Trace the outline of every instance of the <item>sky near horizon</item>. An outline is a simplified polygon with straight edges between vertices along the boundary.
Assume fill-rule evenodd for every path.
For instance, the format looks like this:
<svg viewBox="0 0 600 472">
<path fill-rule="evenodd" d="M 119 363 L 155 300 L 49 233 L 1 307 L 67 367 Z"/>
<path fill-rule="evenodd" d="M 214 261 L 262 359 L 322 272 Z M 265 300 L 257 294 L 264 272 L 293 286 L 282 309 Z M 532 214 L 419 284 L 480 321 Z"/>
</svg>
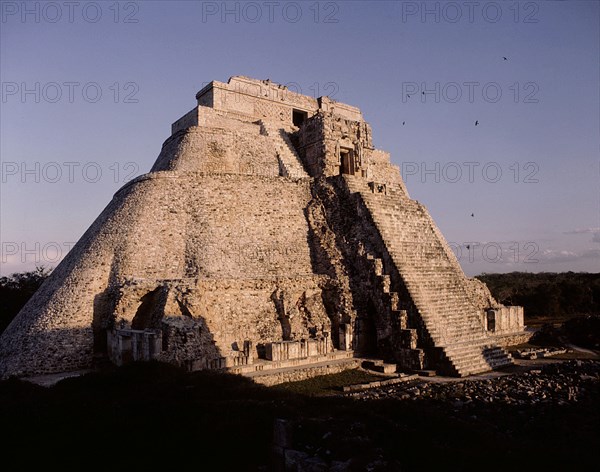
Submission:
<svg viewBox="0 0 600 472">
<path fill-rule="evenodd" d="M 358 1 L 253 2 L 149 1 L 127 2 L 1 2 L 0 28 L 0 160 L 0 276 L 32 269 L 37 265 L 56 266 L 125 182 L 149 171 L 175 121 L 195 106 L 195 94 L 206 82 L 242 75 L 287 84 L 290 89 L 316 97 L 325 95 L 360 108 L 373 130 L 375 147 L 390 152 L 392 162 L 400 168 L 410 196 L 425 204 L 467 273 L 574 271 L 600 272 L 600 9 L 597 1 L 504 1 L 410 2 Z"/>
</svg>

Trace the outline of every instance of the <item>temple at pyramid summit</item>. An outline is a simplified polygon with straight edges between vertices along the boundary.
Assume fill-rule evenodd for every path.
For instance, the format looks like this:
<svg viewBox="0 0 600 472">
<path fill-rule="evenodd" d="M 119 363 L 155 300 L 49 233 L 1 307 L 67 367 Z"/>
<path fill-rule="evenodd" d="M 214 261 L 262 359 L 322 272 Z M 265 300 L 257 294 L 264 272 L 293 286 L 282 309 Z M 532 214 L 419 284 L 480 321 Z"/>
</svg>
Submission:
<svg viewBox="0 0 600 472">
<path fill-rule="evenodd" d="M 424 205 L 410 198 L 398 168 L 391 164 L 389 154 L 373 147 L 371 128 L 358 108 L 323 97 L 304 96 L 270 81 L 237 76 L 225 83 L 214 80 L 196 94 L 197 106 L 174 123 L 150 172 L 126 183 L 0 337 L 0 377 L 29 376 L 89 369 L 111 362 L 117 365 L 153 359 L 178 365 L 188 370 L 216 369 L 247 375 L 266 385 L 350 368 L 369 358 L 373 365 L 400 371 L 434 370 L 443 375 L 469 376 L 513 363 L 504 347 L 526 339 L 522 308 L 499 305 L 482 282 L 467 277 Z"/>
</svg>

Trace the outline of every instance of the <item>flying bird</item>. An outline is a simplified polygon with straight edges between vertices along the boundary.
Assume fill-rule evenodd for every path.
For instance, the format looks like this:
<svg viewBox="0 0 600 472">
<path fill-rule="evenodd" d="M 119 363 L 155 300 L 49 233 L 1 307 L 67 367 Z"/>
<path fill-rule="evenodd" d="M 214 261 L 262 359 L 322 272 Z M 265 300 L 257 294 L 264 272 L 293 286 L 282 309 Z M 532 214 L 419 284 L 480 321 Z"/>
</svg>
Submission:
<svg viewBox="0 0 600 472">
<path fill-rule="evenodd" d="M 467 245 L 465 246 L 468 251 L 470 249 L 470 245 Z"/>
<path fill-rule="evenodd" d="M 472 212 L 471 217 L 474 217 L 474 213 L 473 214 Z"/>
<path fill-rule="evenodd" d="M 506 61 L 508 60 L 507 57 L 503 57 L 503 60 Z"/>
<path fill-rule="evenodd" d="M 407 97 L 410 98 L 411 98 L 411 95 L 407 94 Z"/>
<path fill-rule="evenodd" d="M 477 119 L 475 122 L 475 126 L 478 126 L 479 122 Z"/>
<path fill-rule="evenodd" d="M 405 121 L 403 121 L 402 123 L 403 127 L 405 125 Z"/>
</svg>

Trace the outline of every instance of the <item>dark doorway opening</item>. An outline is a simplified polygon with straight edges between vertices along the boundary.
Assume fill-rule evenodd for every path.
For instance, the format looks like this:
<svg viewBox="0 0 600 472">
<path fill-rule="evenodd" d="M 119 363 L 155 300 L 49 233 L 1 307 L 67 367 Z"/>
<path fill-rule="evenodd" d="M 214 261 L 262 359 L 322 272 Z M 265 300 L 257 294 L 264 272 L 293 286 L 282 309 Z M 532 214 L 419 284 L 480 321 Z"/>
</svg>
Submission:
<svg viewBox="0 0 600 472">
<path fill-rule="evenodd" d="M 114 304 L 108 289 L 94 297 L 93 308 L 93 319 L 92 323 L 93 335 L 93 345 L 94 355 L 100 358 L 107 354 L 107 330 L 111 325 L 113 308 Z"/>
<path fill-rule="evenodd" d="M 308 113 L 304 111 L 295 109 L 293 109 L 292 115 L 293 123 L 296 127 L 300 127 L 303 123 L 308 117 Z"/>
<path fill-rule="evenodd" d="M 340 174 L 354 175 L 355 173 L 353 154 L 353 150 L 342 148 L 340 151 Z"/>
<path fill-rule="evenodd" d="M 365 313 L 356 319 L 355 329 L 356 349 L 359 354 L 366 356 L 373 356 L 377 355 L 377 332 L 374 318 L 376 310 L 372 301 L 370 299 Z"/>
<path fill-rule="evenodd" d="M 496 322 L 495 311 L 491 310 L 490 309 L 487 313 L 487 330 L 493 332 L 495 332 L 495 326 Z"/>
<path fill-rule="evenodd" d="M 134 361 L 132 337 L 130 336 L 123 336 L 122 341 L 122 348 L 121 355 L 123 364 L 129 363 Z"/>
<path fill-rule="evenodd" d="M 141 330 L 153 328 L 155 319 L 158 314 L 158 309 L 160 294 L 160 288 L 158 288 L 148 293 L 141 298 L 141 302 L 132 321 L 132 329 L 137 330 Z"/>
</svg>

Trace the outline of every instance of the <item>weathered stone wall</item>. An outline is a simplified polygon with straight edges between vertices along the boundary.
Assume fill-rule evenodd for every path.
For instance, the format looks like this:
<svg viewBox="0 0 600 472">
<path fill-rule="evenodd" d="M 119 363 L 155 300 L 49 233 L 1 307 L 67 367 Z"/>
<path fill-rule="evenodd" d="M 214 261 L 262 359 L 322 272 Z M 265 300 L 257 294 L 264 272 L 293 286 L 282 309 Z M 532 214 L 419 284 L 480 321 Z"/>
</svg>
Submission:
<svg viewBox="0 0 600 472">
<path fill-rule="evenodd" d="M 326 148 L 324 140 L 324 123 L 325 119 L 323 113 L 318 113 L 303 124 L 299 132 L 293 135 L 293 141 L 296 145 L 300 156 L 308 173 L 312 177 L 323 176 L 325 172 L 325 166 L 323 157 L 326 153 Z"/>
<path fill-rule="evenodd" d="M 283 369 L 277 372 L 270 372 L 260 375 L 251 376 L 254 382 L 267 386 L 271 386 L 287 382 L 292 382 L 299 381 L 318 376 L 333 374 L 352 369 L 358 369 L 360 362 L 357 360 L 349 360 L 346 362 L 342 362 L 303 368 L 301 366 L 295 369 Z"/>
<path fill-rule="evenodd" d="M 323 289 L 327 289 L 329 282 L 326 277 L 309 275 L 302 277 L 279 277 L 236 279 L 203 279 L 198 282 L 197 295 L 188 300 L 192 314 L 203 318 L 209 331 L 213 334 L 217 346 L 224 357 L 230 355 L 235 351 L 240 351 L 246 340 L 252 341 L 254 348 L 252 354 L 255 358 L 264 353 L 263 348 L 266 343 L 288 340 L 307 339 L 312 336 L 319 335 L 324 331 L 331 332 L 331 323 L 323 298 Z"/>
<path fill-rule="evenodd" d="M 319 98 L 317 101 L 321 110 L 344 119 L 355 122 L 364 122 L 362 114 L 359 108 L 346 104 L 338 102 L 326 96 Z"/>
<path fill-rule="evenodd" d="M 319 109 L 356 122 L 364 122 L 361 112 L 358 108 L 324 97 L 317 99 L 297 93 L 291 83 L 289 87 L 266 80 L 260 81 L 241 76 L 230 77 L 226 84 L 215 80 L 202 89 L 196 96 L 199 105 L 230 113 L 243 120 L 243 116 L 272 121 L 279 122 L 287 129 L 293 129 L 292 120 L 292 113 L 294 109 L 306 112 L 310 118 Z"/>
<path fill-rule="evenodd" d="M 112 329 L 108 333 L 108 356 L 110 360 L 118 366 L 135 361 L 149 361 L 155 359 L 162 350 L 162 331 L 155 330 Z"/>
<path fill-rule="evenodd" d="M 490 331 L 497 335 L 503 335 L 522 332 L 524 328 L 524 318 L 523 307 L 515 306 L 502 306 L 487 311 L 486 316 L 486 328 Z"/>
<path fill-rule="evenodd" d="M 252 133 L 256 133 L 258 130 L 256 122 L 256 118 L 237 113 L 218 110 L 205 106 L 199 105 L 178 120 L 172 124 L 171 134 L 174 135 L 178 132 L 191 127 L 208 127 L 224 129 L 235 131 L 243 131 Z"/>
<path fill-rule="evenodd" d="M 186 129 L 191 127 L 198 126 L 199 118 L 199 112 L 200 106 L 197 106 L 189 112 L 176 121 L 171 125 L 171 135 L 173 136 L 178 132 Z"/>
<path fill-rule="evenodd" d="M 197 98 L 199 105 L 209 106 L 215 109 L 248 116 L 258 119 L 264 119 L 281 122 L 285 127 L 292 127 L 292 112 L 294 108 L 312 114 L 318 109 L 318 104 L 316 99 L 296 93 L 285 86 L 267 81 L 260 81 L 239 77 L 233 77 L 226 83 L 214 81 L 207 87 L 198 93 Z"/>
<path fill-rule="evenodd" d="M 346 152 L 350 154 L 352 174 L 367 176 L 369 154 L 372 150 L 372 133 L 369 125 L 363 121 L 354 121 L 338 115 L 320 110 L 317 114 L 307 120 L 300 128 L 296 135 L 299 150 L 311 177 L 326 177 L 339 175 L 341 171 L 341 153 Z"/>
<path fill-rule="evenodd" d="M 197 104 L 200 106 L 209 107 L 213 107 L 214 100 L 213 85 L 215 84 L 215 80 L 204 87 L 196 94 Z"/>
<path fill-rule="evenodd" d="M 371 127 L 366 123 L 354 121 L 345 117 L 321 110 L 316 114 L 307 120 L 293 136 L 308 173 L 313 177 L 323 177 L 336 176 L 342 173 L 364 177 L 369 181 L 393 186 L 408 196 L 398 167 L 391 164 L 389 153 L 373 148 Z M 349 153 L 350 169 L 342 169 L 342 153 Z"/>
<path fill-rule="evenodd" d="M 390 163 L 390 154 L 384 151 L 373 149 L 366 153 L 367 157 L 367 165 L 366 178 L 370 181 L 381 183 L 397 188 L 401 192 L 408 197 L 408 193 L 402 180 L 399 167 Z"/>
<path fill-rule="evenodd" d="M 193 127 L 177 133 L 166 142 L 151 172 L 164 171 L 186 171 L 212 173 L 223 173 L 270 176 L 275 177 L 280 176 L 280 169 L 276 151 L 273 142 L 273 138 L 260 134 L 260 127 L 256 125 L 249 125 L 255 127 L 254 133 L 226 130 L 217 128 Z M 202 159 L 193 158 L 198 155 L 202 155 Z"/>
</svg>

